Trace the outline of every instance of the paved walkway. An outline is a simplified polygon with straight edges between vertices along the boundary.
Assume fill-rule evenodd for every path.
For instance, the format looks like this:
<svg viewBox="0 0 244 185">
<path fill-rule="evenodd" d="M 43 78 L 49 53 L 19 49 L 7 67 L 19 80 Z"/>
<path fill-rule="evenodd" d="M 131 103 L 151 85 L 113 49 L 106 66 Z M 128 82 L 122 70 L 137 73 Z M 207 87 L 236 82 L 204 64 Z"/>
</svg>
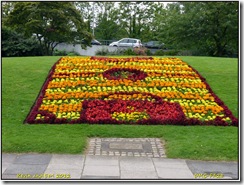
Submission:
<svg viewBox="0 0 244 185">
<path fill-rule="evenodd" d="M 21 180 L 32 179 L 66 179 L 64 180 L 75 179 L 91 180 L 98 179 L 156 179 L 186 179 L 201 179 L 210 178 L 230 180 L 238 178 L 238 164 L 235 162 L 210 162 L 187 160 L 149 157 L 121 156 L 72 155 L 46 154 L 2 154 L 2 180 L 15 179 Z"/>
</svg>

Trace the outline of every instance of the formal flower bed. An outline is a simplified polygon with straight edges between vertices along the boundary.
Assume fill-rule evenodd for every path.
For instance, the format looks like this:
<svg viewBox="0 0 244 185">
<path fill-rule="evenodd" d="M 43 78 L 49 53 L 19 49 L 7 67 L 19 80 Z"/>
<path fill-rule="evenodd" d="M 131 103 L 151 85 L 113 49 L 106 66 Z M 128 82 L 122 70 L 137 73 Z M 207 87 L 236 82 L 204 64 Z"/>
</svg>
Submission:
<svg viewBox="0 0 244 185">
<path fill-rule="evenodd" d="M 229 125 L 238 126 L 238 121 L 227 107 L 213 92 L 202 76 L 194 69 L 178 58 L 114 58 L 92 57 L 87 58 L 69 57 L 62 57 L 52 68 L 45 82 L 37 99 L 25 121 L 27 123 L 71 123 L 110 124 L 164 124 L 187 125 L 218 125 L 227 126 Z"/>
</svg>

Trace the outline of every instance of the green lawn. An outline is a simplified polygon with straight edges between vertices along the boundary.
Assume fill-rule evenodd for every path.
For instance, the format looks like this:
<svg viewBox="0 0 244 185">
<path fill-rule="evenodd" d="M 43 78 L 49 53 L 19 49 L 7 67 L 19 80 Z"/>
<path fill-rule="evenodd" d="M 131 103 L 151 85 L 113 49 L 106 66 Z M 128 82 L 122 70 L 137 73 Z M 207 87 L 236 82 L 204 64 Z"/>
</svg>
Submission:
<svg viewBox="0 0 244 185">
<path fill-rule="evenodd" d="M 127 125 L 89 125 L 85 124 L 75 125 L 27 125 L 23 123 L 40 90 L 49 71 L 53 64 L 57 61 L 59 57 L 24 57 L 22 58 L 2 58 L 2 152 L 27 152 L 50 153 L 80 153 L 84 151 L 89 137 L 158 137 L 166 140 L 166 153 L 169 158 L 180 158 L 206 160 L 219 160 L 234 161 L 238 160 L 238 127 L 194 126 L 149 126 Z M 237 118 L 238 116 L 238 59 L 205 57 L 185 57 L 179 57 L 199 71 L 202 76 L 205 77 L 215 93 L 221 98 Z"/>
</svg>

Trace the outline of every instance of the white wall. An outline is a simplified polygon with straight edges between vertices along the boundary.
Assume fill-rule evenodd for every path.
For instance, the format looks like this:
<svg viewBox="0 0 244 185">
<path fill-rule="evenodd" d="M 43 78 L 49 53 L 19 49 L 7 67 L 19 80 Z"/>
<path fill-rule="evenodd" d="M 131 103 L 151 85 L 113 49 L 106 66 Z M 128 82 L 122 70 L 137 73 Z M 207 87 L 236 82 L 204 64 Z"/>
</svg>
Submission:
<svg viewBox="0 0 244 185">
<path fill-rule="evenodd" d="M 82 49 L 80 45 L 79 44 L 75 45 L 62 43 L 60 44 L 59 44 L 54 48 L 61 51 L 63 51 L 64 50 L 68 52 L 72 52 L 74 51 L 80 54 L 80 55 L 87 56 L 95 56 L 96 52 L 96 51 L 104 49 L 108 49 L 109 52 L 112 52 L 117 50 L 117 47 L 106 46 L 100 45 L 92 45 L 92 47 L 87 47 L 87 49 L 86 50 Z"/>
</svg>

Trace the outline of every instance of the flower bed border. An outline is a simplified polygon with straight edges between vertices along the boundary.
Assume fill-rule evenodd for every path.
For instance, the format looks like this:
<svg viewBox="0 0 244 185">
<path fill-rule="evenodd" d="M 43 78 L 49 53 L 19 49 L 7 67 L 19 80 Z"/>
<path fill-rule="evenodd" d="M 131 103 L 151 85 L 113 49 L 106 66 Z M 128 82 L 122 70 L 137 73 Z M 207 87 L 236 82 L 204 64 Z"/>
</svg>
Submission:
<svg viewBox="0 0 244 185">
<path fill-rule="evenodd" d="M 37 112 L 39 113 L 42 111 L 37 111 L 40 106 L 49 82 L 52 80 L 52 76 L 55 70 L 56 66 L 62 58 L 62 57 L 56 61 L 52 67 L 49 72 L 36 99 L 29 112 L 25 120 L 24 121 L 25 124 L 62 124 L 60 123 L 73 124 L 75 123 L 80 124 L 85 124 L 84 119 L 82 118 L 75 120 L 68 121 L 68 120 L 64 118 L 62 119 L 57 119 L 55 115 L 51 113 L 49 113 L 43 112 L 43 114 L 47 114 L 48 120 L 44 120 L 41 122 L 36 122 L 35 119 Z M 238 126 L 238 120 L 224 103 L 213 91 L 208 83 L 207 83 L 205 78 L 195 69 L 191 66 L 192 65 L 187 64 L 199 77 L 201 80 L 206 86 L 206 88 L 209 92 L 215 99 L 215 102 L 224 109 L 224 111 L 225 115 L 229 117 L 233 123 L 229 124 L 228 122 L 222 120 L 221 117 L 216 116 L 216 119 L 208 121 L 203 122 L 197 119 L 193 118 L 188 118 L 181 121 L 176 125 L 180 125 L 188 126 L 193 125 L 199 125 L 228 126 Z M 159 124 L 161 125 L 166 124 L 152 119 L 150 119 L 146 121 L 143 121 L 143 124 L 153 125 L 157 125 Z M 104 60 L 115 59 L 117 58 L 101 57 L 97 57 L 93 56 L 90 59 Z M 151 57 L 133 57 L 128 59 L 133 59 L 134 60 L 143 59 L 147 58 L 148 59 L 154 59 Z M 125 93 L 127 92 L 120 92 L 120 94 Z M 122 122 L 120 123 L 126 124 L 126 122 Z M 172 58 L 168 58 L 171 59 L 175 59 L 173 56 Z M 116 94 L 117 92 L 113 93 L 110 94 Z M 173 122 L 171 123 L 175 124 L 177 123 Z M 50 122 L 53 121 L 55 122 Z"/>
</svg>

